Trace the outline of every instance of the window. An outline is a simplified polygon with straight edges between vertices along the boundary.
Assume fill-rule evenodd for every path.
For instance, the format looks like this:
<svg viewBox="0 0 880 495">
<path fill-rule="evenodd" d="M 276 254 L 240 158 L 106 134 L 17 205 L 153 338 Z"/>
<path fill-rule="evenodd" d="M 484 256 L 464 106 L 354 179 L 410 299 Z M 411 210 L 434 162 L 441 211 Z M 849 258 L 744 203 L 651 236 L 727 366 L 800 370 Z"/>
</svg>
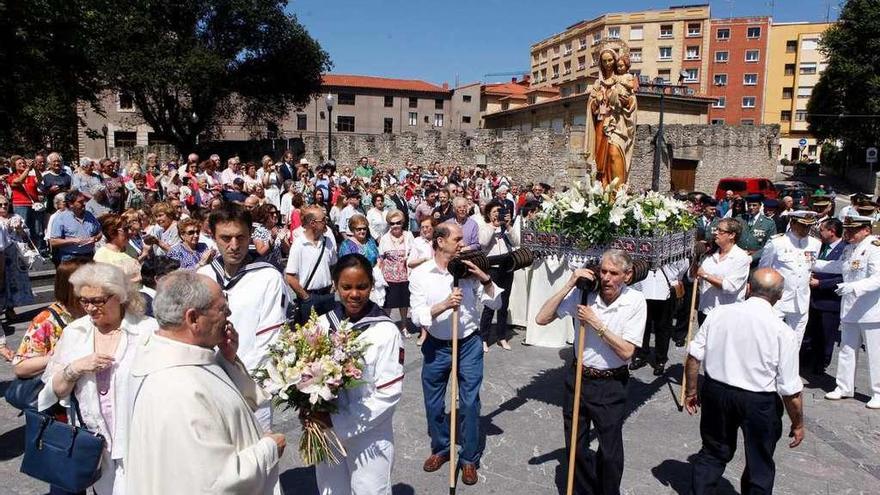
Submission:
<svg viewBox="0 0 880 495">
<path fill-rule="evenodd" d="M 552 72 L 551 79 L 554 79 L 559 77 L 559 68 L 558 64 L 552 66 Z"/>
<path fill-rule="evenodd" d="M 564 54 L 566 55 L 570 55 L 572 52 L 572 46 L 570 42 L 566 42 L 568 43 L 565 43 L 565 47 Z"/>
<path fill-rule="evenodd" d="M 741 119 L 740 124 L 743 125 L 754 125 L 754 119 Z"/>
<path fill-rule="evenodd" d="M 715 62 L 718 63 L 726 63 L 729 59 L 729 52 L 727 51 L 716 51 L 715 54 Z"/>
<path fill-rule="evenodd" d="M 337 99 L 338 105 L 355 105 L 355 94 L 349 93 L 339 93 Z"/>
<path fill-rule="evenodd" d="M 341 115 L 337 117 L 337 132 L 355 132 L 355 116 L 341 116 Z"/>
<path fill-rule="evenodd" d="M 560 46 L 558 45 L 554 47 L 553 48 L 553 54 L 552 58 L 559 58 L 560 54 Z"/>
<path fill-rule="evenodd" d="M 752 96 L 747 96 L 742 98 L 742 108 L 754 108 L 756 103 L 756 98 Z"/>
<path fill-rule="evenodd" d="M 801 41 L 801 50 L 818 50 L 818 38 L 806 38 Z"/>
<path fill-rule="evenodd" d="M 471 123 L 471 118 L 469 115 L 465 115 L 463 116 L 462 117 L 462 123 L 468 124 Z"/>
<path fill-rule="evenodd" d="M 577 83 L 575 91 L 577 94 L 584 93 L 586 89 L 586 85 L 582 83 Z"/>
<path fill-rule="evenodd" d="M 796 53 L 797 49 L 797 40 L 787 40 L 786 43 L 786 53 Z"/>
<path fill-rule="evenodd" d="M 384 96 L 384 107 L 393 107 L 393 96 Z"/>
<path fill-rule="evenodd" d="M 658 71 L 658 78 L 661 79 L 667 84 L 670 82 L 671 76 L 671 70 L 669 69 L 661 69 L 659 70 Z"/>
<path fill-rule="evenodd" d="M 409 112 L 408 119 L 408 125 L 411 126 L 415 126 L 417 125 L 418 117 L 418 113 L 416 112 Z"/>
<path fill-rule="evenodd" d="M 698 68 L 689 68 L 684 70 L 685 75 L 684 76 L 683 81 L 687 83 L 693 83 L 699 81 L 698 74 Z"/>
<path fill-rule="evenodd" d="M 726 106 L 726 97 L 724 96 L 719 96 L 715 102 L 712 105 L 713 108 L 725 108 Z"/>
<path fill-rule="evenodd" d="M 434 126 L 437 127 L 443 127 L 443 117 L 444 117 L 442 113 L 438 113 L 434 115 Z"/>
<path fill-rule="evenodd" d="M 630 29 L 630 34 L 629 39 L 632 40 L 642 40 L 643 38 L 643 26 L 632 26 Z"/>
<path fill-rule="evenodd" d="M 383 123 L 383 133 L 389 134 L 393 132 L 393 118 L 384 118 Z"/>
<path fill-rule="evenodd" d="M 542 68 L 540 78 L 539 80 L 542 81 L 546 81 L 547 79 L 547 70 Z"/>
<path fill-rule="evenodd" d="M 723 125 L 725 122 L 725 120 L 723 119 L 712 119 L 711 122 L 712 125 Z"/>
<path fill-rule="evenodd" d="M 796 65 L 794 64 L 785 64 L 784 69 L 784 75 L 787 76 L 791 76 L 795 75 L 795 71 Z"/>
<path fill-rule="evenodd" d="M 753 85 L 757 85 L 758 78 L 758 74 L 753 74 L 749 73 L 751 74 L 744 74 L 743 83 L 743 84 L 748 86 Z"/>
<path fill-rule="evenodd" d="M 601 40 L 601 32 L 594 32 L 592 38 L 592 44 L 594 45 L 598 44 Z"/>
<path fill-rule="evenodd" d="M 660 33 L 659 37 L 662 38 L 672 38 L 673 36 L 673 25 L 669 24 L 665 25 L 661 25 L 660 28 Z"/>
<path fill-rule="evenodd" d="M 659 60 L 671 60 L 672 58 L 672 47 L 670 46 L 662 46 L 660 47 L 659 48 Z"/>
<path fill-rule="evenodd" d="M 630 59 L 632 63 L 642 62 L 642 49 L 640 48 L 635 48 L 630 50 Z"/>
<path fill-rule="evenodd" d="M 698 60 L 700 57 L 700 46 L 688 46 L 686 49 L 686 53 L 685 58 L 688 60 Z"/>
<path fill-rule="evenodd" d="M 729 40 L 730 36 L 730 29 L 728 28 L 719 28 L 716 32 L 716 39 L 719 40 Z"/>
<path fill-rule="evenodd" d="M 548 51 L 544 50 L 540 53 L 540 60 L 541 62 L 545 62 L 547 57 L 547 52 Z"/>
<path fill-rule="evenodd" d="M 127 92 L 122 91 L 118 93 L 118 111 L 128 112 L 135 110 L 134 106 L 133 95 Z"/>
<path fill-rule="evenodd" d="M 608 30 L 608 38 L 611 39 L 619 39 L 620 37 L 620 28 L 619 26 L 615 26 L 613 27 L 609 27 Z"/>
<path fill-rule="evenodd" d="M 114 131 L 113 134 L 113 144 L 115 148 L 130 147 L 135 147 L 137 144 L 137 132 L 133 131 Z"/>
<path fill-rule="evenodd" d="M 469 103 L 472 102 L 472 96 L 470 95 L 463 95 L 462 97 L 462 101 L 465 103 Z"/>
<path fill-rule="evenodd" d="M 747 30 L 747 38 L 751 39 L 755 39 L 760 38 L 761 34 L 761 28 L 759 27 L 748 27 Z"/>
<path fill-rule="evenodd" d="M 412 97 L 410 97 L 408 103 L 409 108 L 417 108 L 418 106 L 418 98 Z"/>
<path fill-rule="evenodd" d="M 792 112 L 788 110 L 785 110 L 780 112 L 780 121 L 783 122 L 790 122 L 792 118 Z"/>
<path fill-rule="evenodd" d="M 307 130 L 307 115 L 305 114 L 297 114 L 296 117 L 297 120 L 296 125 L 297 130 Z"/>
<path fill-rule="evenodd" d="M 701 23 L 688 23 L 687 28 L 687 37 L 696 37 L 701 35 Z"/>
<path fill-rule="evenodd" d="M 799 99 L 803 99 L 811 97 L 812 89 L 814 89 L 810 86 L 800 86 L 799 88 L 798 86 L 797 97 Z"/>
<path fill-rule="evenodd" d="M 571 95 L 571 88 L 567 86 L 560 88 L 560 96 L 561 98 L 565 98 Z"/>
<path fill-rule="evenodd" d="M 758 62 L 759 60 L 759 50 L 746 50 L 745 55 L 745 61 L 748 62 Z"/>
<path fill-rule="evenodd" d="M 799 122 L 803 122 L 806 121 L 807 117 L 807 110 L 797 110 L 795 114 L 795 120 Z"/>
<path fill-rule="evenodd" d="M 726 86 L 728 82 L 728 78 L 727 74 L 715 74 L 713 78 L 713 81 L 716 86 Z"/>
<path fill-rule="evenodd" d="M 788 100 L 793 98 L 793 88 L 791 87 L 784 87 L 782 90 L 782 99 L 787 100 Z"/>
<path fill-rule="evenodd" d="M 566 75 L 570 74 L 571 72 L 571 62 L 569 61 L 565 61 L 564 64 L 564 69 L 563 74 Z"/>
<path fill-rule="evenodd" d="M 540 73 L 536 71 L 532 73 L 532 80 L 535 82 L 540 82 Z"/>
<path fill-rule="evenodd" d="M 805 62 L 800 64 L 800 68 L 799 71 L 801 75 L 813 75 L 817 73 L 817 63 L 813 62 Z"/>
<path fill-rule="evenodd" d="M 579 56 L 577 60 L 578 64 L 578 71 L 585 70 L 586 68 L 586 59 L 585 55 L 580 57 Z"/>
<path fill-rule="evenodd" d="M 588 46 L 587 39 L 586 37 L 581 37 L 579 40 L 579 50 L 585 50 L 587 47 Z"/>
<path fill-rule="evenodd" d="M 436 110 L 443 110 L 444 106 L 444 100 L 442 99 L 435 99 L 434 101 Z"/>
</svg>

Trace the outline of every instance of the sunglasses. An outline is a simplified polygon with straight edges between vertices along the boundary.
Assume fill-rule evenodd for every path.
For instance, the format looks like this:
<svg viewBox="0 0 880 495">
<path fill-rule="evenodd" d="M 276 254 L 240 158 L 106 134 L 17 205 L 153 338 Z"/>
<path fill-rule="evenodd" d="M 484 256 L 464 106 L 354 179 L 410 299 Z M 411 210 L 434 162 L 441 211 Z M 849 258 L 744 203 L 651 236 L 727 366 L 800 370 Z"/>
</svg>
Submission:
<svg viewBox="0 0 880 495">
<path fill-rule="evenodd" d="M 358 227 L 354 228 L 354 231 L 358 232 L 363 231 L 368 231 L 368 228 L 366 227 Z"/>
<path fill-rule="evenodd" d="M 390 222 L 389 225 L 392 226 L 402 226 L 403 224 L 403 222 L 401 221 L 396 221 L 394 222 Z"/>
<path fill-rule="evenodd" d="M 199 234 L 199 231 L 197 230 L 189 230 L 184 232 L 184 235 L 195 235 Z"/>
</svg>

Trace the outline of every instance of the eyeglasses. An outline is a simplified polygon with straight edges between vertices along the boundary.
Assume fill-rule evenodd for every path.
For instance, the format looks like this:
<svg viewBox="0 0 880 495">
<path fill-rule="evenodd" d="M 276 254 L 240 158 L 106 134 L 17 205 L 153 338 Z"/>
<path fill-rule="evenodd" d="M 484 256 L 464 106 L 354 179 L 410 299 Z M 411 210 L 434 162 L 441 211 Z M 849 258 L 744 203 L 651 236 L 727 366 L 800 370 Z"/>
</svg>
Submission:
<svg viewBox="0 0 880 495">
<path fill-rule="evenodd" d="M 93 298 L 88 298 L 80 297 L 78 300 L 81 305 L 84 309 L 89 305 L 91 305 L 96 308 L 100 308 L 104 306 L 114 295 L 108 295 L 108 296 Z"/>
<path fill-rule="evenodd" d="M 354 231 L 358 232 L 363 231 L 368 231 L 368 228 L 366 227 L 356 227 L 355 226 Z"/>
<path fill-rule="evenodd" d="M 389 225 L 393 227 L 394 226 L 402 226 L 403 224 L 403 222 L 401 221 L 396 221 L 394 222 L 390 222 Z"/>
<path fill-rule="evenodd" d="M 195 235 L 199 234 L 199 231 L 197 230 L 189 230 L 184 232 L 184 235 Z"/>
<path fill-rule="evenodd" d="M 0 207 L 7 208 L 8 208 L 9 204 L 10 203 L 0 203 Z"/>
</svg>

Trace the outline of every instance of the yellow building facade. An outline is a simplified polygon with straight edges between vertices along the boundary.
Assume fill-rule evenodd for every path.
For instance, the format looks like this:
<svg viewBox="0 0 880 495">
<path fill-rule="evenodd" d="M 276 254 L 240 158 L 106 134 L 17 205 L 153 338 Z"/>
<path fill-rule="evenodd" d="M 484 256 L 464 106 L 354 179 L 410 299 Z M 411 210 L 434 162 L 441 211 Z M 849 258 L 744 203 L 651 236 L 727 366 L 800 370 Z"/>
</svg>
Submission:
<svg viewBox="0 0 880 495">
<path fill-rule="evenodd" d="M 819 49 L 819 44 L 822 34 L 832 24 L 826 23 L 772 23 L 770 27 L 770 36 L 768 46 L 763 123 L 768 124 L 780 124 L 780 157 L 794 161 L 800 159 L 819 160 L 819 147 L 816 139 L 808 133 L 807 114 L 807 104 L 813 89 L 828 63 Z"/>
</svg>

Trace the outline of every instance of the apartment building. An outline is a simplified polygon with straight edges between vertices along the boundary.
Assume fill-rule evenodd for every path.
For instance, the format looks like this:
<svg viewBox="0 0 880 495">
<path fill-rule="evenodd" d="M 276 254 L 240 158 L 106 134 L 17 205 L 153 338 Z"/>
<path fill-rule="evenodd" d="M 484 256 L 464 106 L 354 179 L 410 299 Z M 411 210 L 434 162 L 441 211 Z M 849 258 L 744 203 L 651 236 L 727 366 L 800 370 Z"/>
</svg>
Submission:
<svg viewBox="0 0 880 495">
<path fill-rule="evenodd" d="M 717 99 L 708 112 L 711 124 L 745 125 L 759 125 L 763 123 L 767 58 L 767 47 L 770 34 L 770 19 L 766 17 L 714 19 L 710 21 L 711 29 L 709 35 L 709 87 L 707 94 Z"/>
<path fill-rule="evenodd" d="M 807 104 L 814 88 L 826 66 L 826 59 L 819 50 L 819 43 L 823 32 L 832 25 L 828 23 L 816 23 L 798 22 L 796 23 L 773 23 L 770 27 L 770 34 L 767 52 L 767 80 L 765 86 L 765 100 L 763 118 L 764 123 L 780 125 L 781 158 L 792 160 L 804 159 L 819 160 L 819 152 L 817 140 L 808 132 L 807 115 Z"/>
<path fill-rule="evenodd" d="M 582 93 L 588 87 L 586 83 L 599 75 L 596 47 L 603 39 L 617 39 L 625 41 L 629 46 L 633 73 L 649 80 L 660 78 L 668 82 L 683 84 L 696 93 L 704 93 L 707 89 L 709 59 L 706 55 L 709 50 L 710 9 L 708 4 L 676 6 L 661 10 L 605 14 L 594 19 L 580 22 L 568 27 L 562 32 L 531 45 L 531 80 L 534 87 L 559 86 L 566 89 L 566 95 Z"/>
</svg>

